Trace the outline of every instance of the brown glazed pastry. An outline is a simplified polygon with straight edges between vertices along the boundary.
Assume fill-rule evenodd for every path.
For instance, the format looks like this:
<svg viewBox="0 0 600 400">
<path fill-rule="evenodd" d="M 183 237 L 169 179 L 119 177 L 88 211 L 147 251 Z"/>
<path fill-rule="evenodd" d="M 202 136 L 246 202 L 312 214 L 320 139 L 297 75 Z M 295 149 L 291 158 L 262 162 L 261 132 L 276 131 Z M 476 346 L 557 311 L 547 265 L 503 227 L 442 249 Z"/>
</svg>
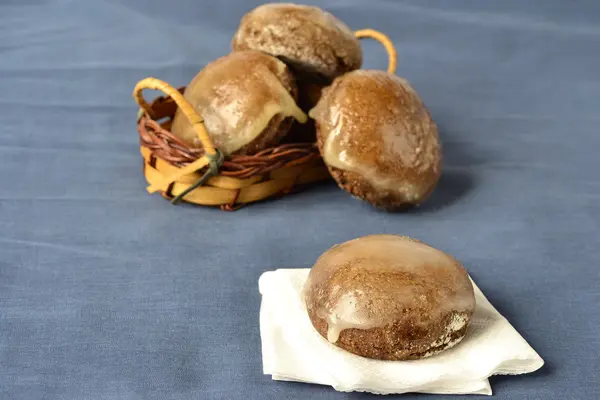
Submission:
<svg viewBox="0 0 600 400">
<path fill-rule="evenodd" d="M 294 119 L 302 123 L 306 122 L 308 118 L 296 103 L 298 94 L 294 78 L 286 64 L 276 58 L 261 52 L 249 50 L 236 52 L 213 61 L 200 71 L 185 89 L 184 96 L 199 113 L 203 117 L 205 126 L 215 146 L 225 154 L 251 154 L 279 143 L 288 132 Z M 172 133 L 190 146 L 200 147 L 201 144 L 187 118 L 178 110 L 175 115 L 171 129 Z"/>
<path fill-rule="evenodd" d="M 441 352 L 456 345 L 463 339 L 474 310 L 475 302 L 473 287 L 466 271 L 457 260 L 443 252 L 411 238 L 393 235 L 371 235 L 349 241 L 333 247 L 321 255 L 311 270 L 304 288 L 304 298 L 309 318 L 319 334 L 335 345 L 356 355 L 381 360 L 405 360 L 425 358 Z"/>
<path fill-rule="evenodd" d="M 442 150 L 437 127 L 418 95 L 406 80 L 385 71 L 359 70 L 350 72 L 336 79 L 331 86 L 325 88 L 317 106 L 308 113 L 316 121 L 317 140 L 322 157 L 339 186 L 353 195 L 382 209 L 395 210 L 422 203 L 434 190 L 441 174 Z"/>
<path fill-rule="evenodd" d="M 360 68 L 362 64 L 362 51 L 359 41 L 347 25 L 331 14 L 318 7 L 288 3 L 272 3 L 259 6 L 244 15 L 232 40 L 232 47 L 234 51 L 249 49 L 259 50 L 280 58 L 290 67 L 297 81 L 301 109 L 306 112 L 316 105 L 323 87 L 329 85 L 334 78 L 347 72 Z M 294 124 L 291 134 L 287 140 L 291 142 L 315 142 L 316 134 L 313 122 L 304 125 Z"/>
<path fill-rule="evenodd" d="M 278 57 L 306 73 L 314 73 L 330 80 L 346 72 L 360 68 L 362 61 L 362 51 L 358 40 L 351 29 L 341 21 L 329 13 L 317 7 L 290 3 L 273 3 L 259 6 L 244 15 L 232 41 L 233 50 L 245 50 L 250 49 L 259 50 Z"/>
</svg>

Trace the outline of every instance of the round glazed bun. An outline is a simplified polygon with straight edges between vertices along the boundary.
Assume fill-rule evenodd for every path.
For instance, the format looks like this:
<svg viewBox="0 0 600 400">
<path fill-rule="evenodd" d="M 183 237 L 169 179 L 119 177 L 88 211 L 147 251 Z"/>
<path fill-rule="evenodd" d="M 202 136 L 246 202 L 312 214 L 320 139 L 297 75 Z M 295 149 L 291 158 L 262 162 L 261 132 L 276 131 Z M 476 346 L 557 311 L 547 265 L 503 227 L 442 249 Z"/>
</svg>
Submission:
<svg viewBox="0 0 600 400">
<path fill-rule="evenodd" d="M 307 116 L 297 105 L 297 89 L 294 78 L 286 64 L 276 58 L 258 51 L 249 50 L 236 52 L 213 61 L 200 71 L 185 89 L 184 96 L 199 113 L 203 117 L 205 126 L 215 146 L 225 154 L 250 154 L 277 144 L 288 132 L 294 119 L 302 123 L 307 122 Z M 174 117 L 171 130 L 174 135 L 191 146 L 200 147 L 201 144 L 186 116 L 178 109 Z"/>
<path fill-rule="evenodd" d="M 358 40 L 348 26 L 334 16 L 318 7 L 288 3 L 273 3 L 259 6 L 242 17 L 237 31 L 232 41 L 232 49 L 237 50 L 243 50 L 250 49 L 259 50 L 281 58 L 298 68 L 319 74 L 330 79 L 352 70 L 360 68 L 362 61 L 362 51 Z"/>
<path fill-rule="evenodd" d="M 317 140 L 322 156 L 332 175 L 340 187 L 357 197 L 383 209 L 394 210 L 420 204 L 429 196 L 436 186 L 441 173 L 442 150 L 437 127 L 418 95 L 406 80 L 383 71 L 360 70 L 350 72 L 336 79 L 331 86 L 325 88 L 317 106 L 308 113 L 315 120 L 317 129 Z"/>
<path fill-rule="evenodd" d="M 349 241 L 333 247 L 321 255 L 311 270 L 304 288 L 304 298 L 309 318 L 319 334 L 335 345 L 354 354 L 369 358 L 385 360 L 400 360 L 417 359 L 431 356 L 456 345 L 463 339 L 475 307 L 474 291 L 466 270 L 452 257 L 417 240 L 395 235 L 371 235 Z"/>
</svg>

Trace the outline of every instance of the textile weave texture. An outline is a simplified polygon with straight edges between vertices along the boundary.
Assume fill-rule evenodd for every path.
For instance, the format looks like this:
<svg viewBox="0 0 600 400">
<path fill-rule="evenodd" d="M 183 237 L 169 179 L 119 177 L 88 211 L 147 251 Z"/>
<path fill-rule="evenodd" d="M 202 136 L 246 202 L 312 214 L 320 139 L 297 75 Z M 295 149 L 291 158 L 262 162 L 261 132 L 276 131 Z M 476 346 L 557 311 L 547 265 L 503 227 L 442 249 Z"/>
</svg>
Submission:
<svg viewBox="0 0 600 400">
<path fill-rule="evenodd" d="M 191 206 L 174 206 L 160 196 L 146 194 L 135 122 L 137 109 L 130 94 L 137 81 L 151 75 L 177 86 L 185 85 L 205 64 L 230 52 L 230 41 L 242 15 L 260 2 L 241 0 L 206 1 L 110 0 L 3 0 L 0 4 L 0 81 L 1 124 L 0 150 L 0 399 L 49 399 L 369 399 L 371 395 L 339 393 L 328 387 L 297 383 L 275 382 L 262 373 L 259 326 L 260 295 L 256 285 L 262 272 L 282 268 L 307 268 L 331 245 L 374 232 L 411 235 L 447 252 L 461 260 L 488 299 L 545 360 L 545 367 L 531 375 L 491 379 L 496 399 L 599 399 L 600 298 L 598 263 L 600 259 L 600 136 L 598 132 L 600 91 L 600 3 L 593 1 L 486 1 L 306 0 L 334 13 L 353 29 L 373 28 L 388 34 L 398 48 L 398 74 L 412 82 L 439 125 L 444 146 L 444 172 L 434 196 L 418 210 L 395 214 L 377 211 L 327 182 L 304 192 L 230 212 Z M 364 41 L 364 68 L 386 69 L 387 57 L 378 42 Z M 402 399 L 438 397 L 406 394 Z"/>
</svg>

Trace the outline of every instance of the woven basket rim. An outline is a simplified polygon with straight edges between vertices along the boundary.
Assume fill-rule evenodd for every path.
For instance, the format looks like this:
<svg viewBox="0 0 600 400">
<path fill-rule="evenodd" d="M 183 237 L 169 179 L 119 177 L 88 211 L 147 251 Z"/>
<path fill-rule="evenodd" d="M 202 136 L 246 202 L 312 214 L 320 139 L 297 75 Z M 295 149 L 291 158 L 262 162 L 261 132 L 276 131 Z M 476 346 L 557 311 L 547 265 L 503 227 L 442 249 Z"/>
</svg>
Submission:
<svg viewBox="0 0 600 400">
<path fill-rule="evenodd" d="M 172 119 L 178 107 L 172 99 L 164 95 L 159 95 L 150 103 L 151 115 L 147 112 L 142 113 L 138 121 L 138 129 L 140 145 L 148 149 L 152 157 L 159 158 L 176 167 L 181 168 L 194 162 L 204 155 L 203 147 L 192 147 L 180 140 L 169 130 L 165 128 L 165 123 Z M 322 160 L 316 142 L 299 142 L 297 143 L 287 143 L 267 148 L 250 155 L 227 155 L 221 168 L 219 175 L 239 178 L 241 179 L 264 174 L 280 168 L 308 163 L 317 160 Z M 185 86 L 177 88 L 179 92 L 183 93 Z"/>
</svg>

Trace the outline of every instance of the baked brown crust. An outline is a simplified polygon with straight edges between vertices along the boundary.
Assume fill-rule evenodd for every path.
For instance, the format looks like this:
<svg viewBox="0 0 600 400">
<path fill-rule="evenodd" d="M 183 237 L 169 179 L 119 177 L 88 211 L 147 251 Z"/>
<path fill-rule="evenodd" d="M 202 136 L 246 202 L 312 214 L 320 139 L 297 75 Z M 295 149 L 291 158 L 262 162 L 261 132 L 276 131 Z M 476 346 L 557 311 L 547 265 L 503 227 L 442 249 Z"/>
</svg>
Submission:
<svg viewBox="0 0 600 400">
<path fill-rule="evenodd" d="M 359 70 L 348 73 L 336 79 L 331 86 L 324 89 L 316 107 L 310 111 L 310 116 L 316 120 L 317 143 L 330 172 L 340 187 L 351 194 L 380 208 L 393 211 L 420 204 L 428 198 L 437 185 L 441 174 L 442 150 L 437 127 L 429 112 L 416 93 L 405 80 L 382 71 Z M 337 132 L 349 155 L 360 165 L 373 172 L 369 178 L 356 168 L 341 168 L 333 163 L 325 151 L 326 142 L 332 132 Z M 400 191 L 379 185 L 377 177 L 383 177 L 407 188 Z M 389 144 L 391 136 L 393 144 Z"/>
<path fill-rule="evenodd" d="M 234 51 L 251 49 L 262 51 L 281 58 L 297 67 L 313 73 L 320 74 L 327 78 L 331 79 L 346 72 L 360 68 L 362 64 L 362 50 L 359 42 L 352 31 L 341 21 L 329 13 L 317 7 L 287 3 L 273 3 L 259 6 L 249 12 L 242 17 L 238 28 L 232 40 L 232 47 Z"/>
<path fill-rule="evenodd" d="M 401 324 L 394 324 L 381 328 L 375 328 L 367 330 L 355 329 L 347 329 L 340 333 L 339 339 L 334 345 L 356 355 L 368 358 L 391 361 L 414 360 L 433 356 L 460 343 L 465 336 L 468 326 L 466 325 L 459 330 L 439 336 L 440 345 L 434 346 L 426 345 L 427 341 L 431 342 L 436 341 L 434 332 L 439 332 L 454 318 L 470 318 L 472 314 L 462 313 L 453 313 L 445 315 L 430 331 L 425 331 Z M 309 317 L 314 327 L 321 336 L 327 339 L 328 323 L 323 319 L 319 318 L 313 313 L 309 313 Z M 414 338 L 420 340 L 414 340 L 415 344 L 410 343 L 406 338 Z"/>
<path fill-rule="evenodd" d="M 294 76 L 286 65 L 279 60 L 267 54 L 257 51 L 250 50 L 231 54 L 219 58 L 209 64 L 194 77 L 184 92 L 184 96 L 197 110 L 204 118 L 207 125 L 208 109 L 205 104 L 210 98 L 217 99 L 223 104 L 228 105 L 234 103 L 240 95 L 252 96 L 252 102 L 246 101 L 241 107 L 239 112 L 245 113 L 244 117 L 250 121 L 261 111 L 261 107 L 269 101 L 272 93 L 263 86 L 261 74 L 250 74 L 249 71 L 255 71 L 259 67 L 266 67 L 271 74 L 275 76 L 285 90 L 290 94 L 294 101 L 298 101 L 298 90 Z M 295 118 L 276 113 L 269 121 L 263 131 L 251 141 L 229 153 L 232 154 L 250 154 L 278 144 L 289 131 Z M 178 110 L 175 115 L 171 129 L 172 133 L 189 145 L 200 147 L 201 143 L 196 136 L 191 125 L 184 115 Z M 206 72 L 217 69 L 225 71 L 216 81 L 206 77 Z M 225 139 L 213 133 L 212 137 L 216 147 L 223 147 Z M 229 91 L 230 86 L 236 86 L 236 91 Z M 257 79 L 256 84 L 251 83 L 251 79 Z"/>
<path fill-rule="evenodd" d="M 359 356 L 384 360 L 405 360 L 429 357 L 459 343 L 465 334 L 475 306 L 474 291 L 464 267 L 452 257 L 417 240 L 394 235 L 370 235 L 335 246 L 323 254 L 313 267 L 304 288 L 304 298 L 309 318 L 318 333 L 337 346 Z"/>
<path fill-rule="evenodd" d="M 243 155 L 251 155 L 280 143 L 289 133 L 295 121 L 293 117 L 285 117 L 279 113 L 274 116 L 269 122 L 266 128 L 255 139 L 235 152 L 234 154 Z M 303 124 L 298 123 L 301 127 Z"/>
</svg>

